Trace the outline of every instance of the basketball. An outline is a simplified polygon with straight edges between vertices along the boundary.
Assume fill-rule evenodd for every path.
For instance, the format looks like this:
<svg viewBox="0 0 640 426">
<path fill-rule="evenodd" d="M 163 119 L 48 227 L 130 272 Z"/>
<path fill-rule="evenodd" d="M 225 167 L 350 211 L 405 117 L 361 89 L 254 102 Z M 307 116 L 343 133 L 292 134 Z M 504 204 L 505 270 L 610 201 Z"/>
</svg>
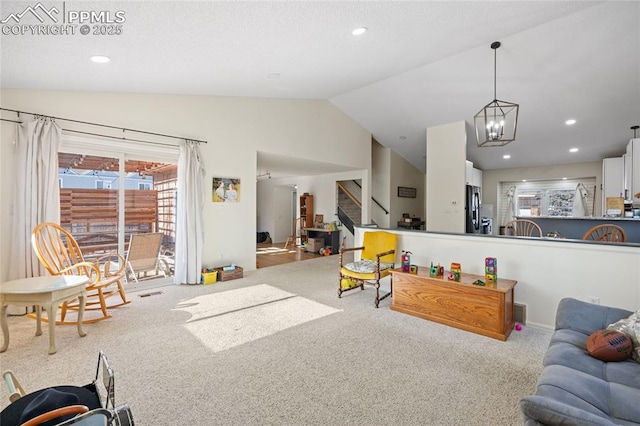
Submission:
<svg viewBox="0 0 640 426">
<path fill-rule="evenodd" d="M 603 329 L 605 330 L 599 330 L 591 334 L 587 339 L 587 350 L 590 355 L 600 360 L 609 362 L 614 361 L 621 361 L 629 357 L 632 352 L 633 346 L 630 338 L 625 334 L 615 330 Z"/>
</svg>

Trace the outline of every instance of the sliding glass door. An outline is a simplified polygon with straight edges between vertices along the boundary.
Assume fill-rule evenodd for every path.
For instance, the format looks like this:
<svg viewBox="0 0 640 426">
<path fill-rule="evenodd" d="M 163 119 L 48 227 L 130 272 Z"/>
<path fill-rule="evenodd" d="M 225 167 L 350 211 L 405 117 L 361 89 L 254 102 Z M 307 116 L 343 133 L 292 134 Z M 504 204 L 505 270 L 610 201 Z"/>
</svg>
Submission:
<svg viewBox="0 0 640 426">
<path fill-rule="evenodd" d="M 115 157 L 106 157 L 60 152 L 59 157 L 60 213 L 61 225 L 71 232 L 80 245 L 85 256 L 97 256 L 106 252 L 116 250 L 121 251 L 124 247 L 120 242 L 120 226 L 119 215 L 120 209 L 119 188 L 121 187 L 119 173 L 119 159 Z"/>
<path fill-rule="evenodd" d="M 161 233 L 160 247 L 153 248 L 150 257 L 159 256 L 159 268 L 140 270 L 129 269 L 129 279 L 135 280 L 169 276 L 173 271 L 173 244 L 175 240 L 175 198 L 177 175 L 177 152 L 175 162 L 143 160 L 139 153 L 120 152 L 112 153 L 100 150 L 86 150 L 64 146 L 59 153 L 59 177 L 61 200 L 61 223 L 78 241 L 85 255 L 91 258 L 116 250 L 125 258 L 133 235 Z"/>
</svg>

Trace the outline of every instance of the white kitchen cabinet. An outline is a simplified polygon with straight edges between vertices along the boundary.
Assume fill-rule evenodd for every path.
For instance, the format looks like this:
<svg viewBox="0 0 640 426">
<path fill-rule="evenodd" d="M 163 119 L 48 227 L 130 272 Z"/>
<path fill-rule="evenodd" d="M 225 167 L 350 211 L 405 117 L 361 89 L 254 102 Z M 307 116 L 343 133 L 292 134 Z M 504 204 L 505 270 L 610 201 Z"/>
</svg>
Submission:
<svg viewBox="0 0 640 426">
<path fill-rule="evenodd" d="M 606 206 L 606 198 L 613 197 L 624 197 L 624 157 L 616 157 L 614 158 L 606 158 L 603 160 L 602 181 L 602 206 Z"/>
<path fill-rule="evenodd" d="M 472 181 L 473 177 L 473 162 L 467 160 L 465 164 L 465 181 L 467 185 L 473 185 Z"/>
<path fill-rule="evenodd" d="M 624 196 L 626 200 L 632 200 L 635 205 L 640 204 L 640 196 L 635 196 L 636 194 L 640 195 L 640 138 L 639 138 L 629 140 L 624 158 L 624 163 L 625 167 L 624 174 L 625 190 L 626 192 Z"/>
<path fill-rule="evenodd" d="M 473 162 L 467 160 L 465 167 L 465 180 L 466 184 L 471 186 L 482 187 L 482 170 L 473 167 Z"/>
<path fill-rule="evenodd" d="M 483 173 L 482 170 L 473 167 L 472 172 L 472 185 L 475 186 L 482 188 L 482 177 Z"/>
</svg>

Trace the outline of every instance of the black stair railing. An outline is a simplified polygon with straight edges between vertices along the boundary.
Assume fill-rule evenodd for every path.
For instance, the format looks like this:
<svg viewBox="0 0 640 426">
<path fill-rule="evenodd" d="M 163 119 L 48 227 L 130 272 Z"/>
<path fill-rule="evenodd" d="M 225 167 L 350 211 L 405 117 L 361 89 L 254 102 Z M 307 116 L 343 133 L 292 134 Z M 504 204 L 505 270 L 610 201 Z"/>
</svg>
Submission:
<svg viewBox="0 0 640 426">
<path fill-rule="evenodd" d="M 348 229 L 353 235 L 354 232 L 354 222 L 348 214 L 339 206 L 338 207 L 338 218 L 344 227 Z"/>
<path fill-rule="evenodd" d="M 389 214 L 389 211 L 384 207 L 373 197 L 371 197 L 371 200 L 385 212 L 385 214 Z M 355 180 L 352 181 L 359 187 L 362 188 L 360 184 Z"/>
</svg>

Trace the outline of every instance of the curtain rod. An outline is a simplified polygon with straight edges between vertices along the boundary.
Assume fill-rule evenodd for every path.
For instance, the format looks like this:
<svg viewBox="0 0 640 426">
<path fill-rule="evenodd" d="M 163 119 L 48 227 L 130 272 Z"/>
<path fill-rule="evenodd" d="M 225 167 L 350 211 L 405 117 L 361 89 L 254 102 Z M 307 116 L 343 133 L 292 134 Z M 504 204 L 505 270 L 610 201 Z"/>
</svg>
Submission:
<svg viewBox="0 0 640 426">
<path fill-rule="evenodd" d="M 0 111 L 6 111 L 13 112 L 19 115 L 24 114 L 38 116 L 45 116 L 56 120 L 65 121 L 89 125 L 114 129 L 139 133 L 164 137 L 183 140 L 187 140 L 199 143 L 207 143 L 207 141 L 199 140 L 176 136 L 158 133 L 139 130 L 102 124 L 89 122 L 58 117 L 48 116 L 41 114 L 10 109 L 0 107 Z M 119 139 L 137 141 L 134 139 L 128 139 L 123 137 Z M 0 120 L 4 121 L 17 122 L 12 120 L 2 119 Z M 114 136 L 99 135 L 98 136 L 112 137 Z M 154 142 L 139 141 L 139 142 L 154 143 Z M 73 132 L 83 133 L 78 131 Z M 74 130 L 67 130 L 72 131 Z"/>
<path fill-rule="evenodd" d="M 168 143 L 156 142 L 124 137 L 119 137 L 107 135 L 100 134 L 91 132 L 87 132 L 76 130 L 62 128 L 62 131 L 66 132 L 70 132 L 82 134 L 119 140 L 130 141 L 148 144 L 166 146 L 175 147 L 178 145 Z M 11 123 L 22 124 L 21 121 L 0 118 L 0 121 L 11 122 Z"/>
</svg>

